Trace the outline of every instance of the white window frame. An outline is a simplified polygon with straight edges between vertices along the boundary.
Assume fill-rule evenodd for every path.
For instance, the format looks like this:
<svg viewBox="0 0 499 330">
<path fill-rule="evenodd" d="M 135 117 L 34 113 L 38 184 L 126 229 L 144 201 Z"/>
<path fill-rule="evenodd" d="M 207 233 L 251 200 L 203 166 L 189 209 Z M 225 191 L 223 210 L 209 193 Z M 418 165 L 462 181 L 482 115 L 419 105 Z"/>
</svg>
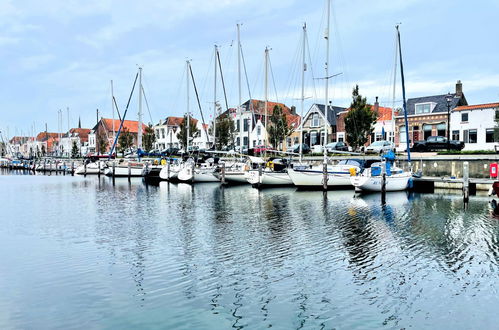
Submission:
<svg viewBox="0 0 499 330">
<path fill-rule="evenodd" d="M 320 125 L 320 120 L 319 113 L 313 113 L 312 116 L 311 123 L 311 127 L 319 127 Z"/>
<path fill-rule="evenodd" d="M 422 102 L 424 103 L 419 103 L 415 104 L 415 114 L 424 114 L 431 113 L 434 107 L 435 103 L 431 102 Z M 426 111 L 418 112 L 418 107 L 422 107 L 425 106 L 428 105 L 428 109 L 427 113 Z"/>
</svg>

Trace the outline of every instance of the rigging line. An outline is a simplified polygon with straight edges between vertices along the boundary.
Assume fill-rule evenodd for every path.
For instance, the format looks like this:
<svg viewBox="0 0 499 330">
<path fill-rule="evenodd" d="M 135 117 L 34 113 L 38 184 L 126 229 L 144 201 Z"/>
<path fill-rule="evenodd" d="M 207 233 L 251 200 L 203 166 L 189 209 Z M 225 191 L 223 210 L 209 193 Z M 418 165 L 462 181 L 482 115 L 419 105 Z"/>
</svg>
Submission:
<svg viewBox="0 0 499 330">
<path fill-rule="evenodd" d="M 206 75 L 205 76 L 202 89 L 199 90 L 202 92 L 199 94 L 203 96 L 206 95 L 207 84 L 208 76 L 210 75 L 212 67 L 213 62 L 213 56 L 210 55 L 210 61 L 208 66 L 207 67 Z M 204 97 L 203 98 L 204 100 Z"/>
<path fill-rule="evenodd" d="M 286 100 L 290 98 L 291 91 L 291 87 L 294 82 L 294 87 L 296 87 L 296 82 L 295 78 L 298 78 L 295 74 L 297 70 L 298 66 L 299 56 L 301 48 L 301 42 L 299 41 L 296 46 L 292 61 L 291 70 L 289 71 L 288 80 L 288 86 L 286 90 L 285 98 Z M 293 87 L 293 93 L 295 92 L 295 90 Z M 294 94 L 292 96 L 292 97 L 296 96 Z M 298 39 L 301 40 L 301 38 Z"/>
<path fill-rule="evenodd" d="M 186 70 L 182 69 L 181 79 L 180 82 L 177 87 L 178 87 L 177 90 L 175 101 L 174 101 L 172 109 L 176 109 L 178 108 L 179 100 L 181 94 L 180 90 L 183 86 L 183 82 L 185 75 L 185 71 Z"/>
<path fill-rule="evenodd" d="M 133 94 L 139 74 L 139 72 L 137 72 L 135 78 L 130 95 L 124 112 L 123 117 L 120 123 L 120 126 L 118 130 L 118 134 L 116 136 L 109 154 L 109 159 L 110 159 L 113 153 L 114 149 L 116 145 L 122 129 L 126 114 L 128 110 Z"/>
<path fill-rule="evenodd" d="M 116 100 L 116 99 L 113 95 L 113 101 L 116 108 L 119 119 L 121 122 L 121 117 L 118 106 Z"/>
<path fill-rule="evenodd" d="M 274 89 L 275 94 L 276 98 L 276 102 L 279 102 L 275 81 L 274 75 L 271 62 L 270 57 L 270 55 L 268 58 L 270 70 L 272 78 Z"/>
<path fill-rule="evenodd" d="M 217 56 L 220 72 L 221 79 L 224 95 L 225 102 L 226 108 L 227 111 L 229 109 L 228 105 L 227 96 L 224 79 L 222 69 L 219 52 L 217 52 Z"/>
<path fill-rule="evenodd" d="M 310 65 L 310 70 L 312 78 L 312 83 L 314 95 L 315 100 L 318 100 L 317 93 L 315 82 L 315 77 L 313 69 L 313 65 L 311 56 L 309 43 L 308 38 L 308 33 L 305 34 L 306 43 L 308 58 Z"/>
<path fill-rule="evenodd" d="M 249 98 L 249 107 L 253 122 L 256 123 L 256 118 L 253 110 L 252 101 L 251 91 L 250 88 L 248 76 L 246 68 L 242 45 L 240 45 L 241 55 L 243 65 L 246 81 L 247 86 L 248 90 Z"/>
<path fill-rule="evenodd" d="M 209 144 L 209 136 L 207 131 L 203 113 L 202 110 L 198 92 L 194 78 L 193 74 L 192 67 L 193 66 L 189 65 L 190 77 L 191 75 L 193 85 L 195 92 L 197 101 L 201 116 L 203 129 L 205 132 L 207 141 Z"/>
<path fill-rule="evenodd" d="M 151 122 L 150 125 L 154 124 L 153 123 L 153 120 L 151 114 L 148 102 L 145 92 L 143 85 L 142 87 L 142 94 L 143 94 L 146 105 L 146 107 L 148 111 L 150 118 Z"/>
</svg>

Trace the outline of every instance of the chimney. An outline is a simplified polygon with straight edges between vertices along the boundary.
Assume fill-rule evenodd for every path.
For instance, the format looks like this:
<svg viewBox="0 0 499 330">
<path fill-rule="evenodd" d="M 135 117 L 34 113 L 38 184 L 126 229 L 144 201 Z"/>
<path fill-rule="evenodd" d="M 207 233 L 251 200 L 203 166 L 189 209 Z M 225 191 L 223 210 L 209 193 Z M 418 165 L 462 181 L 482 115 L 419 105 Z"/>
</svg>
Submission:
<svg viewBox="0 0 499 330">
<path fill-rule="evenodd" d="M 456 84 L 456 96 L 460 96 L 459 97 L 463 95 L 462 83 L 459 79 Z"/>
<path fill-rule="evenodd" d="M 377 97 L 376 95 L 376 99 L 374 105 L 374 112 L 378 113 L 379 109 L 378 95 Z"/>
<path fill-rule="evenodd" d="M 296 108 L 293 104 L 293 106 L 291 106 L 290 111 L 292 115 L 296 115 Z"/>
</svg>

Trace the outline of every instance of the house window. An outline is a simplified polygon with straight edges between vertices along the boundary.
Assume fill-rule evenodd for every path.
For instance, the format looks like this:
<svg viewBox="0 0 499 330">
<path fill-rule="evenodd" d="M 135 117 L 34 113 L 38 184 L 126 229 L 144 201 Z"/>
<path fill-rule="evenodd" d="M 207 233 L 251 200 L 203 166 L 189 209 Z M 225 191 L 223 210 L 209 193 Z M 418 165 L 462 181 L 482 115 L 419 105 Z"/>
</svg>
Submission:
<svg viewBox="0 0 499 330">
<path fill-rule="evenodd" d="M 240 145 L 240 137 L 237 137 L 236 141 L 236 145 Z"/>
<path fill-rule="evenodd" d="M 405 126 L 401 126 L 399 130 L 399 139 L 400 143 L 406 143 L 407 139 L 406 141 L 406 130 Z"/>
<path fill-rule="evenodd" d="M 461 113 L 461 122 L 468 122 L 468 113 Z"/>
<path fill-rule="evenodd" d="M 459 130 L 453 130 L 452 133 L 452 140 L 459 140 L 459 132 L 460 134 Z"/>
<path fill-rule="evenodd" d="M 249 140 L 250 139 L 246 136 L 244 137 L 243 138 L 243 142 L 244 146 L 248 146 Z"/>
<path fill-rule="evenodd" d="M 319 122 L 319 115 L 318 113 L 314 113 L 312 116 L 312 125 L 310 126 L 314 127 L 318 127 L 320 123 Z"/>
<path fill-rule="evenodd" d="M 494 128 L 488 128 L 490 129 L 486 129 L 486 141 L 484 142 L 488 143 L 492 143 L 495 142 L 494 139 Z"/>
<path fill-rule="evenodd" d="M 291 148 L 292 140 L 289 136 L 286 140 L 287 145 L 288 149 L 290 146 Z"/>
<path fill-rule="evenodd" d="M 299 144 L 299 137 L 294 137 L 294 144 Z"/>
<path fill-rule="evenodd" d="M 314 131 L 310 133 L 310 142 L 311 146 L 317 145 L 318 143 L 318 138 L 317 134 L 318 135 L 316 131 Z"/>
<path fill-rule="evenodd" d="M 415 113 L 417 114 L 430 113 L 431 104 L 429 103 L 424 103 L 420 104 L 416 104 L 415 107 Z"/>
<path fill-rule="evenodd" d="M 444 123 L 442 123 L 437 125 L 437 135 L 440 136 L 446 136 L 446 124 Z"/>
<path fill-rule="evenodd" d="M 257 127 L 257 135 L 260 136 L 261 134 L 261 127 L 259 124 Z"/>
<path fill-rule="evenodd" d="M 321 145 L 325 145 L 326 144 L 324 140 L 325 135 L 323 131 L 320 133 L 320 143 Z"/>
<path fill-rule="evenodd" d="M 163 140 L 165 137 L 165 129 L 163 128 L 161 130 Z"/>
<path fill-rule="evenodd" d="M 432 125 L 430 124 L 424 124 L 423 127 L 424 134 L 424 138 L 425 140 L 430 136 L 432 135 Z"/>
<path fill-rule="evenodd" d="M 243 131 L 246 132 L 248 131 L 249 127 L 249 121 L 248 119 L 244 119 L 243 124 Z"/>
<path fill-rule="evenodd" d="M 475 129 L 470 129 L 468 135 L 469 133 L 469 143 L 477 143 L 477 130 Z"/>
<path fill-rule="evenodd" d="M 236 123 L 236 125 L 235 129 L 238 133 L 240 129 L 240 120 L 238 120 L 240 119 L 236 120 L 235 125 Z"/>
<path fill-rule="evenodd" d="M 253 140 L 253 146 L 256 146 L 256 140 Z"/>
</svg>

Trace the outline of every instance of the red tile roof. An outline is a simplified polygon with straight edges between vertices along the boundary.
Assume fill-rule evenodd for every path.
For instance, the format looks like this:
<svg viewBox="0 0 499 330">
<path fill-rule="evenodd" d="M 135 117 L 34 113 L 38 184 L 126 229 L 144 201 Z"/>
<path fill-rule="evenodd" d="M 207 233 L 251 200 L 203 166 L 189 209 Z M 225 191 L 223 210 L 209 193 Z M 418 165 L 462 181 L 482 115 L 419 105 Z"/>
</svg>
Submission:
<svg viewBox="0 0 499 330">
<path fill-rule="evenodd" d="M 169 126 L 180 126 L 183 122 L 184 121 L 184 117 L 177 117 L 169 116 L 171 117 L 167 117 L 166 122 L 165 124 Z M 198 120 L 194 118 L 191 117 L 191 122 L 195 125 L 197 125 Z"/>
<path fill-rule="evenodd" d="M 127 129 L 130 133 L 138 133 L 138 127 L 139 121 L 125 120 L 123 124 L 123 129 Z M 112 132 L 113 128 L 113 119 L 102 118 L 101 121 L 104 125 L 107 130 Z M 114 128 L 116 132 L 119 130 L 120 124 L 120 120 L 116 119 L 114 119 Z M 142 127 L 143 133 L 145 133 L 147 124 L 142 123 Z"/>
<path fill-rule="evenodd" d="M 251 101 L 250 108 L 249 110 L 253 110 L 254 113 L 257 114 L 265 115 L 265 101 L 252 99 Z M 270 116 L 273 114 L 274 107 L 276 106 L 280 106 L 286 115 L 290 115 L 291 111 L 289 107 L 282 103 L 268 101 L 267 104 L 267 115 Z"/>
<path fill-rule="evenodd" d="M 378 121 L 387 121 L 392 120 L 392 108 L 384 107 L 380 107 L 382 106 L 378 107 Z M 374 106 L 373 105 L 372 110 L 374 110 Z"/>
<path fill-rule="evenodd" d="M 21 144 L 27 142 L 30 138 L 31 137 L 21 136 L 13 136 L 9 141 L 9 143 L 14 144 Z"/>
<path fill-rule="evenodd" d="M 79 137 L 81 142 L 88 142 L 88 136 L 91 131 L 90 129 L 82 128 L 73 128 L 68 132 L 73 133 L 77 133 Z"/>
<path fill-rule="evenodd" d="M 57 139 L 59 135 L 59 133 L 41 132 L 36 136 L 36 140 L 39 141 L 46 141 L 48 137 L 49 138 Z"/>
<path fill-rule="evenodd" d="M 462 111 L 469 110 L 484 109 L 495 108 L 499 108 L 499 103 L 489 103 L 485 104 L 469 105 L 463 106 L 459 106 L 453 109 L 453 111 Z"/>
</svg>

